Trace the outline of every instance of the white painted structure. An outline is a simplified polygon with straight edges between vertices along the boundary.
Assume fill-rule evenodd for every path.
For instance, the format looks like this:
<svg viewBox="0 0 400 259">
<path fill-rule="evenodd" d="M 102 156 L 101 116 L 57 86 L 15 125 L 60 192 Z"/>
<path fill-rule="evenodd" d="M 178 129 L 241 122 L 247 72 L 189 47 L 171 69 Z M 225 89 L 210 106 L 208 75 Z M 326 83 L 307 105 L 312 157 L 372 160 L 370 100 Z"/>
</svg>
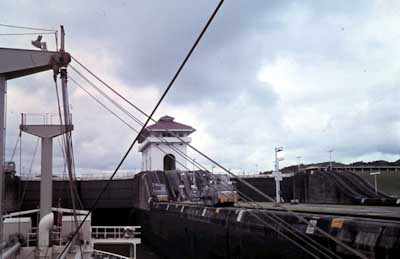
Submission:
<svg viewBox="0 0 400 259">
<path fill-rule="evenodd" d="M 145 171 L 168 170 L 187 170 L 186 159 L 183 157 L 187 156 L 187 144 L 191 142 L 191 138 L 187 137 L 196 130 L 195 129 L 187 125 L 175 122 L 173 117 L 168 116 L 164 116 L 160 118 L 158 122 L 147 127 L 139 143 L 141 143 L 139 150 L 142 154 L 142 170 Z"/>
</svg>

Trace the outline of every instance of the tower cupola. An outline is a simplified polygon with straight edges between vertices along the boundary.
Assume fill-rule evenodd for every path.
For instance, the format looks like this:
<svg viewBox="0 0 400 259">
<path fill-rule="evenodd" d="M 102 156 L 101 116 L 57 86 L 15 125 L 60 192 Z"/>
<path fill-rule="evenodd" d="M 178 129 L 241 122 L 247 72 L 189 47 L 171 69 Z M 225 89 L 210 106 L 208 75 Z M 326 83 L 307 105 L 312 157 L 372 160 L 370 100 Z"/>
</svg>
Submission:
<svg viewBox="0 0 400 259">
<path fill-rule="evenodd" d="M 184 158 L 187 154 L 187 144 L 191 142 L 189 135 L 196 130 L 190 126 L 181 123 L 175 122 L 173 117 L 169 116 L 163 116 L 154 124 L 147 127 L 139 139 L 140 146 L 138 151 L 142 153 L 142 170 L 146 171 L 159 170 L 186 170 L 186 159 Z"/>
</svg>

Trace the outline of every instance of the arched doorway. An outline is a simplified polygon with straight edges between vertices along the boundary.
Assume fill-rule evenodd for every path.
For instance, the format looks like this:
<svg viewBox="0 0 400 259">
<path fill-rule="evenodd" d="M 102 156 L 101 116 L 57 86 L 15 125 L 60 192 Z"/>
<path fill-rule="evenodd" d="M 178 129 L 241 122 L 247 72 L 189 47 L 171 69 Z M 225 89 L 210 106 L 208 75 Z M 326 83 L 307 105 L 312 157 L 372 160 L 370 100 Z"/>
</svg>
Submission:
<svg viewBox="0 0 400 259">
<path fill-rule="evenodd" d="M 164 164 L 164 171 L 172 170 L 176 170 L 176 163 L 175 156 L 171 154 L 166 154 L 168 155 L 165 155 L 163 160 Z"/>
</svg>

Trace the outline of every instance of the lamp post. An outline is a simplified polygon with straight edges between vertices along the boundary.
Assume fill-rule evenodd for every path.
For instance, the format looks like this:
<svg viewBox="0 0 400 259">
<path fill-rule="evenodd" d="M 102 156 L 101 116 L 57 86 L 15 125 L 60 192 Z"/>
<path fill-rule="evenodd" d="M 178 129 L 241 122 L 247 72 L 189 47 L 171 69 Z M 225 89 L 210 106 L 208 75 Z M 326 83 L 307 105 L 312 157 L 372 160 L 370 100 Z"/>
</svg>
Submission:
<svg viewBox="0 0 400 259">
<path fill-rule="evenodd" d="M 298 172 L 300 172 L 301 162 L 301 158 L 303 157 L 300 156 L 296 156 L 296 157 L 298 161 Z"/>
<path fill-rule="evenodd" d="M 332 154 L 334 150 L 333 149 L 329 149 L 331 150 L 328 150 L 329 154 L 329 165 L 331 171 L 332 169 Z"/>
<path fill-rule="evenodd" d="M 378 171 L 379 172 L 372 172 L 369 174 L 374 176 L 374 184 L 375 192 L 376 196 L 378 194 L 377 179 L 377 175 L 379 175 L 382 173 Z"/>
<path fill-rule="evenodd" d="M 279 162 L 285 159 L 282 157 L 278 157 L 278 154 L 283 151 L 283 147 L 277 147 L 279 148 L 275 148 L 275 169 L 273 173 L 276 185 L 276 202 L 278 205 L 281 201 L 280 190 L 280 181 L 282 181 L 282 175 L 280 171 L 279 170 Z"/>
</svg>

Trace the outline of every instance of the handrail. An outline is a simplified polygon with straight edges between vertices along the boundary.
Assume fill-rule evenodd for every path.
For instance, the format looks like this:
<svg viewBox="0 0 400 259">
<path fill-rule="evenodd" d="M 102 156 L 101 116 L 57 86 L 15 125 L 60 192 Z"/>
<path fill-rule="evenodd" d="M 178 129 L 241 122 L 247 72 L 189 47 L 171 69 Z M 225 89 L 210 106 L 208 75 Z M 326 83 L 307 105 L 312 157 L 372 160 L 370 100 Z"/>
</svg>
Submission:
<svg viewBox="0 0 400 259">
<path fill-rule="evenodd" d="M 61 123 L 60 118 L 58 113 L 21 113 L 21 125 L 60 125 Z M 69 121 L 72 122 L 72 114 L 69 114 Z"/>
<path fill-rule="evenodd" d="M 103 239 L 101 240 L 110 239 L 132 239 L 137 237 L 137 235 L 142 234 L 136 230 L 141 229 L 141 226 L 92 226 L 91 229 L 91 237 L 94 239 Z"/>
<path fill-rule="evenodd" d="M 94 172 L 82 173 L 77 172 L 77 177 L 76 175 L 77 180 L 107 180 L 110 178 L 110 174 L 107 172 L 92 171 Z M 136 170 L 129 171 L 127 172 L 123 172 L 115 177 L 114 179 L 133 179 L 136 174 L 140 172 L 139 168 Z M 16 174 L 22 179 L 20 180 L 35 181 L 39 181 L 40 177 L 33 174 L 32 175 L 28 177 L 23 175 L 20 175 Z M 62 175 L 60 171 L 60 173 L 56 172 L 53 173 L 57 176 L 52 178 L 54 179 L 52 180 L 58 181 L 62 181 L 69 180 L 68 176 Z"/>
<path fill-rule="evenodd" d="M 130 259 L 132 258 L 124 256 L 117 254 L 113 253 L 104 251 L 102 250 L 93 249 L 93 252 L 96 253 L 100 253 L 102 255 L 111 256 L 121 259 Z"/>
</svg>

